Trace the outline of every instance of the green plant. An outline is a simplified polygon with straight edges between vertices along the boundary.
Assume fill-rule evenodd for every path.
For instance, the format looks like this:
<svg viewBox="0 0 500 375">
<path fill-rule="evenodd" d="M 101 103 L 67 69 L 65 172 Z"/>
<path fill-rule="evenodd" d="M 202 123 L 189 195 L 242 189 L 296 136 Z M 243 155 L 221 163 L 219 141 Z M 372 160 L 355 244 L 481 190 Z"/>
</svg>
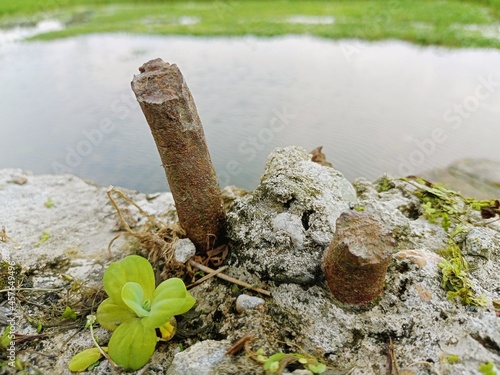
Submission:
<svg viewBox="0 0 500 375">
<path fill-rule="evenodd" d="M 494 364 L 491 362 L 486 362 L 488 363 L 483 363 L 478 369 L 481 374 L 486 375 L 497 375 Z"/>
<path fill-rule="evenodd" d="M 53 202 L 51 197 L 47 197 L 49 198 L 44 202 L 44 206 L 47 208 L 52 208 L 54 206 L 54 202 Z"/>
<path fill-rule="evenodd" d="M 117 364 L 128 370 L 136 370 L 144 366 L 153 354 L 157 341 L 156 328 L 171 330 L 171 319 L 175 316 L 186 312 L 194 305 L 195 300 L 186 289 L 182 279 L 174 278 L 163 281 L 155 290 L 155 281 L 152 266 L 147 260 L 139 256 L 132 255 L 110 265 L 104 275 L 104 288 L 109 297 L 100 304 L 97 311 L 97 321 L 103 327 L 113 332 L 108 344 L 108 352 L 111 359 Z M 96 355 L 95 350 L 91 354 Z"/>
<path fill-rule="evenodd" d="M 468 265 L 462 254 L 458 245 L 450 239 L 448 245 L 442 252 L 441 252 L 445 259 L 437 265 L 441 268 L 442 276 L 442 287 L 447 291 L 448 299 L 453 299 L 457 297 L 466 305 L 483 306 L 487 303 L 485 295 L 477 296 L 473 289 L 472 283 L 469 278 L 468 273 Z"/>
<path fill-rule="evenodd" d="M 304 368 L 315 374 L 320 374 L 326 371 L 327 367 L 322 363 L 319 362 L 316 358 L 297 353 L 276 353 L 267 358 L 261 349 L 259 349 L 256 354 L 256 360 L 263 364 L 263 368 L 267 374 L 281 373 L 285 368 L 289 364 L 296 362 L 300 363 Z"/>
<path fill-rule="evenodd" d="M 450 364 L 455 364 L 460 362 L 460 357 L 456 355 L 450 355 L 446 358 L 446 362 Z"/>
</svg>

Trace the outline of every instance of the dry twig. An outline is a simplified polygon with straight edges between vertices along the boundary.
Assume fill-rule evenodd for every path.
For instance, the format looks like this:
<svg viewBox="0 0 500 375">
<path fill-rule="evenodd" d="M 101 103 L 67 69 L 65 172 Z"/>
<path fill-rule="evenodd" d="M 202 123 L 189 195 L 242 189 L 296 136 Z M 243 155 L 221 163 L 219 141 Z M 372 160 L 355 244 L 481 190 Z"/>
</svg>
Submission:
<svg viewBox="0 0 500 375">
<path fill-rule="evenodd" d="M 216 273 L 215 277 L 216 276 L 222 279 L 227 281 L 241 286 L 245 288 L 250 289 L 267 296 L 271 296 L 271 293 L 269 291 L 256 287 L 255 286 L 239 280 L 229 276 L 222 273 Z M 189 264 L 192 266 L 200 270 L 209 273 L 213 273 L 217 271 L 194 261 L 190 259 Z"/>
</svg>

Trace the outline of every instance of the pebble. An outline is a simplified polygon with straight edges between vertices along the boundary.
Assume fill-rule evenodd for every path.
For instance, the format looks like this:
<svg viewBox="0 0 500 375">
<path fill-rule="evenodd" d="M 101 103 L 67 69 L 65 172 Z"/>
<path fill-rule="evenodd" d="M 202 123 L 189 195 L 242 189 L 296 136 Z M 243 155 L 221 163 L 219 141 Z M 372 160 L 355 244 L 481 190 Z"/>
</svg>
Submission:
<svg viewBox="0 0 500 375">
<path fill-rule="evenodd" d="M 257 297 L 251 296 L 244 294 L 240 294 L 242 295 L 239 295 L 236 301 L 236 310 L 240 313 L 248 309 L 252 309 L 257 307 L 265 303 L 264 299 Z"/>
</svg>

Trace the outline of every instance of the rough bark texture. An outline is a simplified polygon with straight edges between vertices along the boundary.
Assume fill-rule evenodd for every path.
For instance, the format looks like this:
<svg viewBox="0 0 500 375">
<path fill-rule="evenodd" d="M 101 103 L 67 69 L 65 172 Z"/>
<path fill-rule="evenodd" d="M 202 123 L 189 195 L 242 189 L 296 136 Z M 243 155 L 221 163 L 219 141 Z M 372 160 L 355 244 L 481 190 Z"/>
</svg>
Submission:
<svg viewBox="0 0 500 375">
<path fill-rule="evenodd" d="M 211 161 L 202 126 L 192 95 L 178 67 L 165 62 L 159 58 L 148 62 L 139 68 L 141 74 L 134 76 L 132 83 L 133 90 L 149 125 L 159 152 L 175 202 L 180 224 L 186 231 L 188 236 L 196 246 L 200 253 L 220 243 L 225 238 L 225 215 L 223 209 L 221 193 L 215 171 Z"/>
<path fill-rule="evenodd" d="M 384 287 L 386 272 L 394 246 L 394 242 L 391 234 L 384 231 L 380 223 L 371 216 L 365 213 L 350 211 L 341 214 L 336 223 L 336 230 L 333 240 L 324 256 L 324 269 L 327 282 L 332 294 L 338 301 L 354 305 L 361 305 L 371 302 L 382 293 Z"/>
</svg>

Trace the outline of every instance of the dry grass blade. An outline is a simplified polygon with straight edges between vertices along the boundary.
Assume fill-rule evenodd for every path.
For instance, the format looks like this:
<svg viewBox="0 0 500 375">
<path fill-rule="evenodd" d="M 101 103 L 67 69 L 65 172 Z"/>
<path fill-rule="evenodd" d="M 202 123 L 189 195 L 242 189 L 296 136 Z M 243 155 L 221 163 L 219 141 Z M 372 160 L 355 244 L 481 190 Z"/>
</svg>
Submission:
<svg viewBox="0 0 500 375">
<path fill-rule="evenodd" d="M 261 288 L 255 287 L 255 286 L 239 280 L 229 276 L 222 273 L 217 273 L 215 276 L 227 281 L 241 286 L 245 288 L 250 289 L 267 296 L 271 296 L 270 292 Z M 198 263 L 190 259 L 189 264 L 192 266 L 200 270 L 208 273 L 212 273 L 216 272 L 216 271 L 208 267 Z"/>
<path fill-rule="evenodd" d="M 198 280 L 187 286 L 187 289 L 189 289 L 195 286 L 200 284 L 205 281 L 215 276 L 223 271 L 229 267 L 227 266 L 223 266 L 213 272 L 210 273 L 204 276 Z"/>
</svg>

